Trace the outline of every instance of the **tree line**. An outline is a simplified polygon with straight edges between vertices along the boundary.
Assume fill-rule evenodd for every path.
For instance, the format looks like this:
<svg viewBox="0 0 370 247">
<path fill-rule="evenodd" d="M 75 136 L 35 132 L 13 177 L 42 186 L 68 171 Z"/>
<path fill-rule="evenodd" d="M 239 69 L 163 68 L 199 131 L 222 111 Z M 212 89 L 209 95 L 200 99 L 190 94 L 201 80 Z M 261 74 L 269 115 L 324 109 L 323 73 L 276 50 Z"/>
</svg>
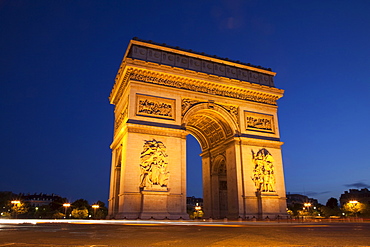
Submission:
<svg viewBox="0 0 370 247">
<path fill-rule="evenodd" d="M 325 205 L 320 204 L 302 203 L 295 203 L 288 206 L 288 213 L 292 216 L 302 216 L 325 217 L 335 216 L 339 217 L 370 217 L 370 204 L 357 201 L 353 200 L 354 201 L 349 201 L 345 203 L 340 207 L 337 198 L 330 198 Z"/>
<path fill-rule="evenodd" d="M 65 198 L 58 196 L 54 196 L 52 201 L 49 203 L 45 203 L 42 205 L 33 205 L 27 200 L 25 200 L 23 195 L 16 195 L 10 192 L 0 192 L 0 210 L 1 218 L 27 218 L 60 219 L 66 218 L 85 219 L 105 219 L 108 212 L 104 202 L 100 201 L 90 205 L 86 199 L 79 199 L 73 202 L 70 202 Z"/>
</svg>

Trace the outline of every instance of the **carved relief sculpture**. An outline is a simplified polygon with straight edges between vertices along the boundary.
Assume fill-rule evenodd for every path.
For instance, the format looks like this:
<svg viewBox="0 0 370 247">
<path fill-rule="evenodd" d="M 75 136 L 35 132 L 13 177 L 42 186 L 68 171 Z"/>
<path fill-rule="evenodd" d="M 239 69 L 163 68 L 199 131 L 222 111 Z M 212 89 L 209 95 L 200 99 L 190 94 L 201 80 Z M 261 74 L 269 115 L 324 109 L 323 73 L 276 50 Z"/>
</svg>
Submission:
<svg viewBox="0 0 370 247">
<path fill-rule="evenodd" d="M 149 189 L 154 186 L 167 187 L 169 175 L 169 173 L 167 170 L 167 164 L 168 166 L 167 159 L 166 148 L 162 142 L 154 139 L 153 140 L 145 141 L 141 155 L 141 162 L 140 166 L 141 170 L 140 181 L 141 179 L 140 186 L 141 189 Z"/>
<path fill-rule="evenodd" d="M 274 161 L 273 157 L 267 149 L 264 148 L 259 150 L 256 155 L 252 149 L 252 160 L 255 166 L 254 167 L 252 181 L 253 179 L 257 192 L 274 192 L 275 190 L 275 185 L 274 164 L 273 166 Z"/>
<path fill-rule="evenodd" d="M 174 119 L 174 101 L 175 100 L 158 97 L 143 95 L 139 95 L 138 93 L 137 98 L 137 115 L 146 116 L 156 117 L 170 119 Z"/>
<path fill-rule="evenodd" d="M 248 130 L 264 132 L 269 132 L 274 133 L 274 120 L 272 115 L 263 114 L 251 112 L 245 112 L 246 129 Z"/>
</svg>

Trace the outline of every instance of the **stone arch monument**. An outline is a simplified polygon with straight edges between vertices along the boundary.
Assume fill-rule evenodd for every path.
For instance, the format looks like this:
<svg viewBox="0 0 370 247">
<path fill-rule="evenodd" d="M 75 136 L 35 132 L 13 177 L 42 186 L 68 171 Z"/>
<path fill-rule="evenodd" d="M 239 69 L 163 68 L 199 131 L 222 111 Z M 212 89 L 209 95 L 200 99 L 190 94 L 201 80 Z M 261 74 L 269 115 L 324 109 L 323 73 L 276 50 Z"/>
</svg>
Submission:
<svg viewBox="0 0 370 247">
<path fill-rule="evenodd" d="M 165 219 L 189 218 L 186 211 L 186 172 L 192 172 L 186 170 L 186 136 L 191 133 L 199 142 L 201 147 L 204 206 L 205 217 L 219 218 L 274 217 L 286 214 L 286 199 L 281 151 L 277 113 L 277 100 L 283 96 L 283 90 L 274 87 L 273 77 L 277 74 L 269 69 L 169 46 L 142 40 L 131 40 L 116 77 L 114 86 L 110 96 L 110 103 L 115 105 L 114 139 L 111 145 L 112 153 L 111 176 L 109 202 L 109 217 L 119 219 Z"/>
</svg>

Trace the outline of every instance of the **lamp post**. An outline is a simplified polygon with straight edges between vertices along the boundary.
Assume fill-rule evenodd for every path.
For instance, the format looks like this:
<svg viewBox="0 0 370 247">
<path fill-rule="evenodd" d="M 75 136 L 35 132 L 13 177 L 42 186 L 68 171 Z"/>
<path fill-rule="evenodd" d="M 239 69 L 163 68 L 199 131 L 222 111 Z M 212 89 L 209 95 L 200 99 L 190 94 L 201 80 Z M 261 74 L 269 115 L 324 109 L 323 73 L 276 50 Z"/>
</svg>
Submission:
<svg viewBox="0 0 370 247">
<path fill-rule="evenodd" d="M 349 201 L 350 206 L 351 204 L 351 208 L 355 215 L 355 218 L 357 218 L 357 210 L 358 212 L 357 207 L 358 201 L 356 200 L 351 200 L 352 201 Z"/>
<path fill-rule="evenodd" d="M 13 211 L 15 211 L 15 218 L 17 218 L 18 210 L 18 205 L 22 203 L 18 200 L 12 200 L 11 203 L 15 205 L 14 206 L 17 208 Z"/>
<path fill-rule="evenodd" d="M 306 207 L 307 210 L 307 212 L 308 214 L 311 206 L 311 203 L 304 203 L 304 210 Z"/>
<path fill-rule="evenodd" d="M 71 206 L 71 204 L 69 203 L 65 203 L 64 202 L 63 207 L 65 207 L 65 218 L 67 218 L 67 208 Z"/>
<path fill-rule="evenodd" d="M 94 211 L 93 219 L 94 217 L 95 219 L 96 211 L 99 207 L 99 205 L 98 204 L 94 204 L 93 206 L 92 204 L 92 207 Z"/>
<path fill-rule="evenodd" d="M 201 210 L 201 206 L 197 205 L 199 204 L 197 202 L 196 205 L 194 208 L 196 211 L 196 218 L 200 218 L 199 215 L 199 211 Z"/>
</svg>

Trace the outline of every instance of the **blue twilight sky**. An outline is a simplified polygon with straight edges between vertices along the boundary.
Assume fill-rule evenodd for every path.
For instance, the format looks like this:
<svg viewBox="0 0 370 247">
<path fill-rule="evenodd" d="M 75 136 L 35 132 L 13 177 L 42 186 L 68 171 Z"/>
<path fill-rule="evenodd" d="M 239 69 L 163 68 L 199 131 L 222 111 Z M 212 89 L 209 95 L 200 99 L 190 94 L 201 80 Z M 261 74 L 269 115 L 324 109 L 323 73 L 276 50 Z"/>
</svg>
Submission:
<svg viewBox="0 0 370 247">
<path fill-rule="evenodd" d="M 370 187 L 370 130 L 370 1 L 312 0 L 271 1 L 257 0 L 212 0 L 162 1 L 40 0 L 36 1 L 0 0 L 0 98 L 1 110 L 0 133 L 0 191 L 12 191 L 16 193 L 56 193 L 72 201 L 81 198 L 94 202 L 98 200 L 106 201 L 108 197 L 110 166 L 110 146 L 113 130 L 113 107 L 108 100 L 115 76 L 130 39 L 136 36 L 140 38 L 222 57 L 271 68 L 276 72 L 275 85 L 285 91 L 285 96 L 278 101 L 281 138 L 283 142 L 283 157 L 287 192 L 304 194 L 325 203 L 331 197 L 339 198 L 341 193 L 348 189 Z M 188 195 L 201 196 L 200 162 L 197 156 L 200 151 L 198 144 L 189 140 L 189 164 Z"/>
</svg>

